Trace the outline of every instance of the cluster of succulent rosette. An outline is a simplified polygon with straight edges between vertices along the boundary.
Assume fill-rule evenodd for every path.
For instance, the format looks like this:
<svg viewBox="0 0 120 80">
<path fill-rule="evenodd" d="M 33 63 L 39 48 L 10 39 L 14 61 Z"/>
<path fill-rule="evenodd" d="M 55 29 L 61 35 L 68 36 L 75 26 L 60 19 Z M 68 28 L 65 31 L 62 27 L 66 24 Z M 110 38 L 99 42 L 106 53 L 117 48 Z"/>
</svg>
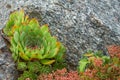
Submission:
<svg viewBox="0 0 120 80">
<path fill-rule="evenodd" d="M 91 51 L 88 52 L 82 56 L 79 62 L 78 71 L 66 71 L 68 70 L 64 68 L 66 64 L 65 62 L 64 64 L 64 59 L 63 57 L 66 49 L 65 48 L 62 43 L 59 42 L 56 37 L 52 36 L 50 33 L 50 31 L 47 24 L 42 26 L 40 26 L 38 21 L 34 18 L 30 19 L 26 14 L 25 16 L 24 10 L 18 10 L 20 11 L 16 11 L 10 14 L 9 20 L 8 20 L 4 29 L 3 30 L 4 37 L 9 41 L 10 45 L 9 47 L 12 54 L 12 56 L 14 60 L 17 64 L 17 69 L 20 71 L 22 71 L 22 73 L 18 79 L 19 80 L 120 80 L 120 46 L 112 45 L 114 46 L 109 46 L 108 49 L 109 55 L 104 55 L 100 52 L 99 51 L 95 52 Z M 62 70 L 57 70 L 57 69 L 61 69 Z"/>
<path fill-rule="evenodd" d="M 22 60 L 27 61 L 39 60 L 42 64 L 48 65 L 54 63 L 56 61 L 61 61 L 64 53 L 65 52 L 65 48 L 61 43 L 57 41 L 56 37 L 52 36 L 51 35 L 47 24 L 42 26 L 40 26 L 38 22 L 35 18 L 31 19 L 30 20 L 28 16 L 25 16 L 24 11 L 23 10 L 17 11 L 16 11 L 11 14 L 9 19 L 4 29 L 3 30 L 4 33 L 8 38 L 10 42 L 10 49 L 12 53 L 12 57 L 13 57 L 15 61 L 18 61 L 22 59 Z"/>
<path fill-rule="evenodd" d="M 20 10 L 18 11 L 14 11 L 14 12 L 10 14 L 9 20 L 8 20 L 4 29 L 3 28 L 4 39 L 5 37 L 10 44 L 10 46 L 9 47 L 12 54 L 12 56 L 14 60 L 17 64 L 17 69 L 21 71 L 23 71 L 22 77 L 21 77 L 17 80 L 21 80 L 25 79 L 25 76 L 29 77 L 34 76 L 35 79 L 35 75 L 33 74 L 42 73 L 40 72 L 45 72 L 45 73 L 49 72 L 51 68 L 50 65 L 54 64 L 55 65 L 64 61 L 63 57 L 65 52 L 65 48 L 62 43 L 59 42 L 56 37 L 52 36 L 50 33 L 50 31 L 48 25 L 46 24 L 42 26 L 40 26 L 38 20 L 34 18 L 30 19 L 28 15 L 25 15 L 24 10 Z M 37 73 L 36 73 L 36 69 L 37 69 Z M 35 68 L 36 67 L 37 67 L 39 68 Z M 30 64 L 31 62 L 31 66 Z M 33 80 L 35 80 L 34 78 Z M 35 65 L 37 66 L 34 66 Z"/>
</svg>

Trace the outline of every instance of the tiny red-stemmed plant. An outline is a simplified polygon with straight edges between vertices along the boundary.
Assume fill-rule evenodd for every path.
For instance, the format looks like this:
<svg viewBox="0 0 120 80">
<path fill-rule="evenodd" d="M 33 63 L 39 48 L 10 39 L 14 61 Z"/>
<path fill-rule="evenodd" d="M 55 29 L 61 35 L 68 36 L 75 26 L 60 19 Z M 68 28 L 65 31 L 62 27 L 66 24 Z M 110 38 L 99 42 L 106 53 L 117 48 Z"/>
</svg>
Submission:
<svg viewBox="0 0 120 80">
<path fill-rule="evenodd" d="M 109 53 L 111 57 L 117 56 L 116 57 L 120 58 L 120 46 L 115 45 L 111 45 L 107 47 Z"/>
<path fill-rule="evenodd" d="M 60 70 L 55 70 L 57 71 L 47 74 L 41 74 L 38 78 L 37 80 L 80 80 L 80 79 L 79 75 L 77 71 L 69 71 L 69 73 L 65 67 L 64 69 Z"/>
<path fill-rule="evenodd" d="M 108 48 L 108 50 L 110 57 L 109 56 L 101 55 L 102 56 L 98 55 L 97 56 L 94 54 L 91 56 L 90 54 L 92 53 L 88 54 L 90 55 L 89 57 L 87 53 L 87 57 L 88 58 L 84 57 L 85 58 L 83 62 L 80 63 L 82 64 L 86 62 L 86 65 L 85 68 L 81 68 L 86 70 L 82 71 L 84 72 L 80 72 L 80 79 L 83 80 L 120 80 L 120 55 L 119 57 L 120 53 L 120 46 L 117 46 L 114 45 L 106 47 Z M 85 60 L 86 58 L 86 61 Z"/>
</svg>

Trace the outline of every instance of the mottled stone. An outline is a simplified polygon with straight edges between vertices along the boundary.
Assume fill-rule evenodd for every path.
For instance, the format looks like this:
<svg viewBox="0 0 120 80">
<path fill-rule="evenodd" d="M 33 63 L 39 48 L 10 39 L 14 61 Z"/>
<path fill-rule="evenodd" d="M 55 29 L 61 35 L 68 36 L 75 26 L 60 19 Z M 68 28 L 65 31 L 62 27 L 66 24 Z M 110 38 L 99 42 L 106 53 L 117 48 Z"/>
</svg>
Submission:
<svg viewBox="0 0 120 80">
<path fill-rule="evenodd" d="M 14 10 L 16 10 L 20 8 L 24 8 L 26 12 L 27 13 L 33 17 L 37 17 L 39 21 L 42 24 L 49 24 L 52 35 L 53 35 L 57 36 L 60 41 L 63 42 L 67 49 L 66 56 L 66 60 L 69 64 L 70 69 L 71 68 L 76 68 L 74 67 L 78 65 L 78 62 L 82 54 L 88 50 L 103 50 L 106 55 L 106 46 L 109 45 L 113 44 L 120 45 L 120 1 L 118 0 L 18 0 L 20 1 L 14 0 L 1 0 L 0 3 L 0 28 L 2 29 L 4 26 L 8 18 L 10 12 Z"/>
<path fill-rule="evenodd" d="M 6 45 L 2 36 L 0 34 L 0 49 L 6 46 Z"/>
<path fill-rule="evenodd" d="M 18 73 L 16 69 L 15 64 L 11 57 L 11 52 L 10 54 L 7 48 L 2 48 L 0 54 L 0 80 L 16 80 L 16 79 L 18 75 Z"/>
</svg>

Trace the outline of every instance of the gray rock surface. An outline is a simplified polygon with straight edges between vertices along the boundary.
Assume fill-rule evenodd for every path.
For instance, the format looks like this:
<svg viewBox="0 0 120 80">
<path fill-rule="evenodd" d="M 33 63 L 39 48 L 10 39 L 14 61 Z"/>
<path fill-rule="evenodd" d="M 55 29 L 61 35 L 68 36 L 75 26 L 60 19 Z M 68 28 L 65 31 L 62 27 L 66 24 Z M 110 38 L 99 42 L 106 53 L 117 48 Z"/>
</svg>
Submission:
<svg viewBox="0 0 120 80">
<path fill-rule="evenodd" d="M 18 74 L 17 70 L 16 70 L 14 61 L 12 60 L 11 55 L 8 50 L 7 48 L 2 48 L 0 52 L 0 80 L 18 80 L 16 79 L 18 75 Z"/>
<path fill-rule="evenodd" d="M 6 46 L 6 45 L 2 36 L 0 36 L 0 49 Z"/>
<path fill-rule="evenodd" d="M 41 24 L 45 24 L 45 23 L 49 24 L 51 31 L 52 34 L 58 37 L 59 40 L 64 43 L 67 49 L 66 55 L 66 59 L 70 66 L 70 68 L 76 68 L 73 66 L 77 66 L 78 61 L 80 58 L 81 54 L 82 54 L 88 50 L 104 50 L 102 51 L 106 52 L 106 46 L 109 45 L 113 44 L 120 45 L 120 0 L 0 0 L 0 28 L 2 29 L 4 26 L 8 18 L 10 12 L 17 9 L 21 8 L 25 9 L 28 14 L 32 16 L 30 17 L 34 17 L 38 18 L 39 21 L 41 21 Z M 42 20 L 40 19 L 42 16 Z M 2 43 L 1 41 L 0 44 Z"/>
</svg>

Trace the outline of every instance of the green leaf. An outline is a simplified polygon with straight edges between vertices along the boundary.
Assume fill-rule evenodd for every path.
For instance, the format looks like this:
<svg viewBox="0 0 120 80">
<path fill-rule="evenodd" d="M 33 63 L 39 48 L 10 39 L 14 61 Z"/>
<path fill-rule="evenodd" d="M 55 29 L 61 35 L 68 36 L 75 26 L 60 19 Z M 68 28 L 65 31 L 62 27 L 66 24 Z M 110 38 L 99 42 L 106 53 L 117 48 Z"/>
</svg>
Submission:
<svg viewBox="0 0 120 80">
<path fill-rule="evenodd" d="M 50 51 L 47 56 L 47 58 L 51 58 L 55 57 L 58 53 L 59 49 L 57 48 L 51 50 Z"/>
<path fill-rule="evenodd" d="M 78 68 L 80 72 L 84 72 L 86 67 L 89 62 L 87 59 L 81 59 L 79 62 L 79 67 Z"/>
<path fill-rule="evenodd" d="M 34 18 L 30 20 L 29 25 L 30 27 L 35 29 L 35 27 L 39 27 L 39 23 L 38 23 L 37 19 Z"/>
<path fill-rule="evenodd" d="M 11 46 L 16 47 L 17 45 L 17 44 L 14 40 L 14 38 L 12 38 L 10 44 L 11 42 Z"/>
<path fill-rule="evenodd" d="M 93 53 L 87 53 L 83 55 L 86 57 L 90 57 L 94 55 Z"/>
<path fill-rule="evenodd" d="M 104 61 L 104 64 L 108 64 L 110 61 L 110 57 L 108 56 L 102 56 L 102 60 Z"/>
<path fill-rule="evenodd" d="M 20 57 L 24 60 L 29 61 L 30 59 L 29 58 L 25 53 L 19 52 Z"/>
<path fill-rule="evenodd" d="M 14 35 L 14 39 L 17 44 L 19 41 L 19 36 L 20 36 L 18 32 L 19 31 L 15 31 Z"/>
<path fill-rule="evenodd" d="M 45 35 L 49 37 L 50 35 L 48 32 L 49 30 L 47 25 L 44 25 L 40 27 L 41 32 L 44 37 Z"/>
<path fill-rule="evenodd" d="M 22 32 L 20 35 L 20 41 L 22 42 L 24 39 L 26 34 L 24 33 L 26 32 Z"/>
<path fill-rule="evenodd" d="M 41 62 L 41 63 L 45 65 L 49 65 L 55 62 L 55 60 L 52 60 L 44 59 L 39 61 Z"/>
<path fill-rule="evenodd" d="M 39 53 L 35 53 L 35 52 L 31 54 L 30 59 L 31 60 L 38 59 L 38 60 L 42 59 L 42 55 Z"/>
<path fill-rule="evenodd" d="M 61 45 L 59 50 L 58 53 L 55 58 L 56 58 L 57 61 L 61 62 L 63 59 L 64 54 L 66 50 L 64 46 L 62 45 Z"/>
<path fill-rule="evenodd" d="M 24 48 L 25 47 L 21 47 L 23 46 L 19 43 L 18 44 L 18 50 L 23 53 L 25 53 Z"/>
<path fill-rule="evenodd" d="M 17 54 L 13 52 L 12 54 L 12 58 L 16 61 L 18 60 L 18 55 L 15 55 Z"/>
</svg>

